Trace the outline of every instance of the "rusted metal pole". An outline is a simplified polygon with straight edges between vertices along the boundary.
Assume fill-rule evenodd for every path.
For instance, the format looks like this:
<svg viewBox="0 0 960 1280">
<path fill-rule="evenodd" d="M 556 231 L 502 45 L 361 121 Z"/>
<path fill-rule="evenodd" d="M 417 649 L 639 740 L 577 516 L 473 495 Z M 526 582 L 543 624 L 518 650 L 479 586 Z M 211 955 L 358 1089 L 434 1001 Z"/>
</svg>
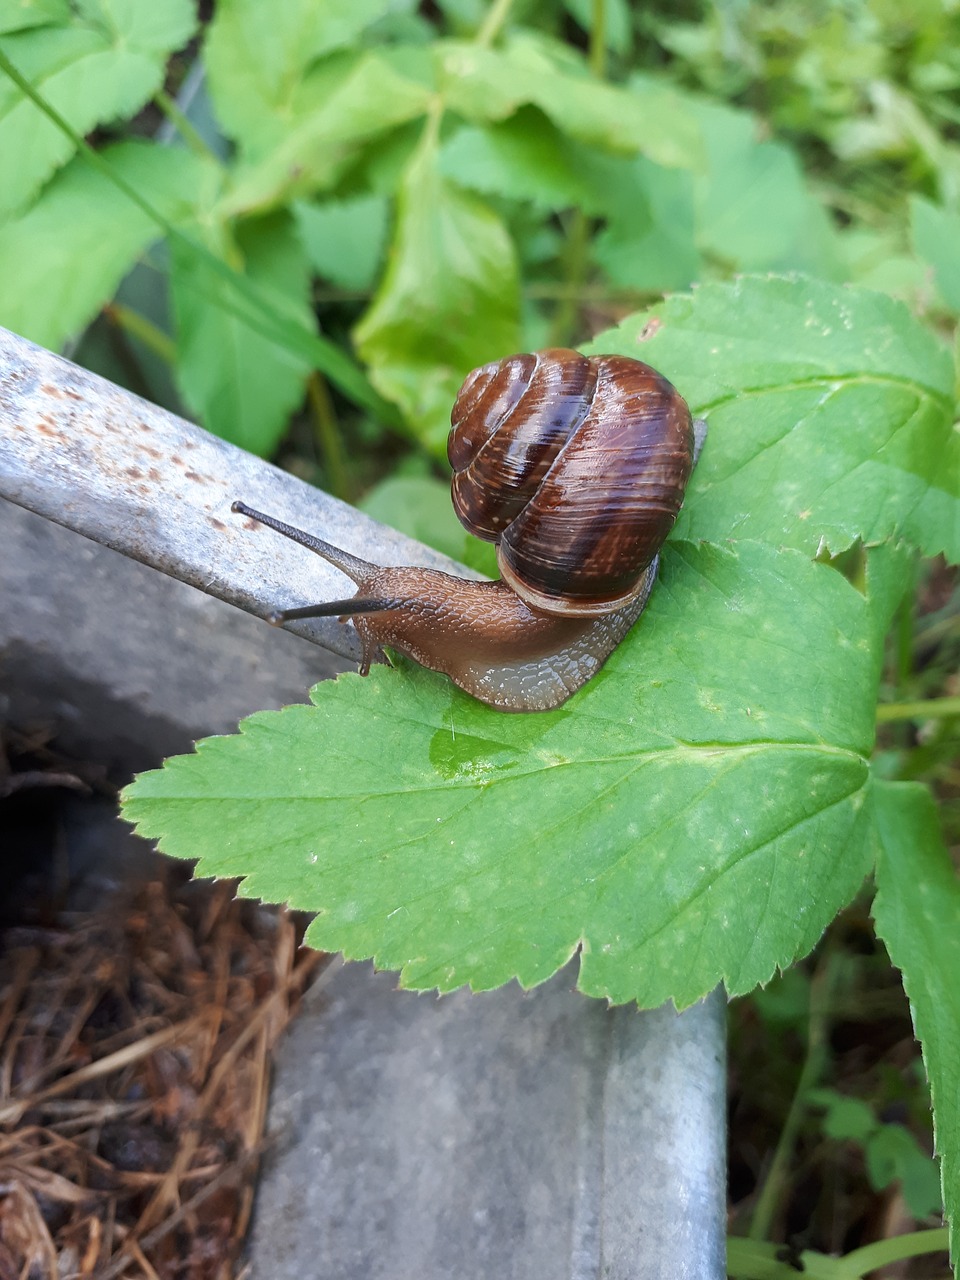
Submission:
<svg viewBox="0 0 960 1280">
<path fill-rule="evenodd" d="M 378 563 L 424 564 L 475 577 L 446 558 L 271 465 L 18 336 L 0 328 L 0 496 L 262 618 L 270 611 L 352 595 L 354 584 L 325 562 L 251 521 L 230 513 L 231 503 L 237 498 Z M 358 656 L 354 627 L 326 619 L 289 624 L 288 629 L 348 658 Z"/>
</svg>

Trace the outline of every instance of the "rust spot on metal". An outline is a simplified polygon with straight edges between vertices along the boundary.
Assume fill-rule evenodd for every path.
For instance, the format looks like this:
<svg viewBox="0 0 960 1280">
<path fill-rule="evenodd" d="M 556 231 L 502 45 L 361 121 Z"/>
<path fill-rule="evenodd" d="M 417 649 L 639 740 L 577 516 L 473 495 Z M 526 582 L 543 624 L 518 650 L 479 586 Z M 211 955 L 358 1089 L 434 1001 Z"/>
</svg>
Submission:
<svg viewBox="0 0 960 1280">
<path fill-rule="evenodd" d="M 227 526 L 221 521 L 214 517 L 208 517 L 209 522 L 213 527 L 219 531 L 227 532 Z"/>
<path fill-rule="evenodd" d="M 140 451 L 158 460 L 162 459 L 163 455 L 161 451 L 156 449 L 151 446 L 140 445 Z"/>
<path fill-rule="evenodd" d="M 186 465 L 182 459 L 177 455 L 172 455 L 170 461 L 175 465 L 180 466 L 184 466 Z"/>
<path fill-rule="evenodd" d="M 126 468 L 124 474 L 134 479 L 141 479 L 144 473 L 138 468 L 134 466 L 130 467 Z"/>
<path fill-rule="evenodd" d="M 198 473 L 191 471 L 185 471 L 185 478 L 189 479 L 202 484 L 207 483 L 208 478 L 198 474 Z"/>
<path fill-rule="evenodd" d="M 59 399 L 59 398 L 63 398 L 63 391 L 54 385 L 48 384 L 42 384 L 40 390 L 44 393 Z"/>
<path fill-rule="evenodd" d="M 37 423 L 36 430 L 40 433 L 53 439 L 62 439 L 63 437 L 61 432 L 57 430 L 52 422 L 44 416 L 41 416 L 41 420 Z"/>
<path fill-rule="evenodd" d="M 158 484 L 162 482 L 162 473 L 155 467 L 151 467 L 148 472 L 148 476 L 151 481 Z"/>
<path fill-rule="evenodd" d="M 248 519 L 243 521 L 243 526 L 246 530 L 255 532 L 259 531 L 261 527 L 258 522 L 250 519 Z"/>
<path fill-rule="evenodd" d="M 140 420 L 137 425 L 141 431 L 147 432 L 151 432 L 155 429 L 148 424 Z"/>
<path fill-rule="evenodd" d="M 83 401 L 84 397 L 80 394 L 67 388 L 63 388 L 63 395 L 76 401 Z"/>
</svg>

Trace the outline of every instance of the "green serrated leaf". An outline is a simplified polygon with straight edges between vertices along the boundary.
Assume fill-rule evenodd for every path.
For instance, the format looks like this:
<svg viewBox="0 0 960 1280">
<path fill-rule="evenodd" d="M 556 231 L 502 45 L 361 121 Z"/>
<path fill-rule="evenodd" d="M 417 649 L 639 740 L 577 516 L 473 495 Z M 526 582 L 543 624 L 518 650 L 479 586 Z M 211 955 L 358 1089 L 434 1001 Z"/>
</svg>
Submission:
<svg viewBox="0 0 960 1280">
<path fill-rule="evenodd" d="M 0 277 L 5 281 L 0 296 L 0 323 L 53 350 L 82 329 L 113 294 L 123 276 L 158 233 L 153 221 L 107 178 L 77 157 L 51 180 L 29 212 L 0 226 Z M 165 217 L 177 221 L 186 216 L 210 167 L 187 151 L 128 142 L 104 149 L 103 155 L 124 180 L 134 185 Z"/>
<path fill-rule="evenodd" d="M 172 855 L 200 858 L 199 875 L 245 875 L 244 891 L 319 912 L 308 936 L 311 944 L 402 970 L 402 983 L 413 988 L 491 988 L 516 977 L 526 986 L 542 982 L 581 949 L 580 987 L 589 994 L 654 1006 L 671 996 L 683 1007 L 723 980 L 731 994 L 748 990 L 812 947 L 833 915 L 858 890 L 875 848 L 869 770 L 879 658 L 878 613 L 840 574 L 800 555 L 745 543 L 731 550 L 682 543 L 666 550 L 662 580 L 633 635 L 576 698 L 555 713 L 506 716 L 483 707 L 434 674 L 412 667 L 319 685 L 313 705 L 250 717 L 237 737 L 211 739 L 126 790 L 125 814 Z M 877 578 L 895 572 L 895 558 L 878 557 Z"/>
<path fill-rule="evenodd" d="M 171 262 L 171 288 L 177 322 L 177 377 L 184 395 L 210 431 L 263 456 L 272 452 L 287 426 L 289 414 L 302 399 L 310 366 L 301 356 L 267 338 L 237 314 L 232 285 L 211 271 L 186 245 L 174 243 Z M 278 214 L 242 224 L 236 231 L 235 251 L 240 254 L 246 275 L 281 314 L 298 323 L 305 332 L 314 332 L 316 320 L 309 302 L 310 268 L 289 214 Z"/>
<path fill-rule="evenodd" d="M 665 166 L 696 167 L 703 157 L 700 127 L 683 97 L 666 85 L 651 80 L 624 88 L 597 81 L 580 66 L 559 66 L 542 42 L 530 36 L 516 37 L 502 50 L 483 49 L 474 43 L 438 42 L 435 47 L 439 83 L 448 108 L 475 122 L 504 120 L 524 104 L 536 105 L 565 133 L 591 145 L 628 154 L 641 154 Z"/>
<path fill-rule="evenodd" d="M 449 429 L 449 412 L 460 384 L 470 369 L 517 349 L 519 342 L 519 286 L 512 242 L 502 222 L 489 207 L 455 187 L 438 172 L 436 145 L 428 139 L 409 164 L 398 198 L 397 227 L 388 267 L 373 303 L 354 332 L 358 351 L 369 366 L 371 380 L 382 394 L 398 403 L 418 436 L 435 451 L 443 451 Z"/>
<path fill-rule="evenodd" d="M 133 115 L 162 85 L 167 56 L 188 41 L 196 26 L 196 13 L 190 0 L 88 0 L 76 14 L 69 13 L 63 25 L 46 24 L 2 38 L 0 47 L 17 68 L 81 135 L 100 124 Z M 0 188 L 0 214 L 15 210 L 31 198 L 52 173 L 73 155 L 75 145 L 9 80 L 0 73 L 0 170 L 5 176 Z"/>
<path fill-rule="evenodd" d="M 880 843 L 876 872 L 877 892 L 873 910 L 877 931 L 902 975 L 930 1084 L 936 1148 L 940 1158 L 943 1200 L 951 1227 L 951 1257 L 957 1258 L 957 1225 L 960 1218 L 960 952 L 960 881 L 943 844 L 935 804 L 927 789 L 914 783 L 884 783 L 877 787 L 877 812 Z"/>
<path fill-rule="evenodd" d="M 756 538 L 813 552 L 824 542 L 835 553 L 860 538 L 870 543 L 901 536 L 927 552 L 960 560 L 960 433 L 955 428 L 951 353 L 897 301 L 883 295 L 809 280 L 747 277 L 731 284 L 704 285 L 691 295 L 677 297 L 597 337 L 587 350 L 625 353 L 652 363 L 674 382 L 695 411 L 709 419 L 709 435 L 678 522 L 680 536 L 716 540 L 732 537 Z"/>
</svg>

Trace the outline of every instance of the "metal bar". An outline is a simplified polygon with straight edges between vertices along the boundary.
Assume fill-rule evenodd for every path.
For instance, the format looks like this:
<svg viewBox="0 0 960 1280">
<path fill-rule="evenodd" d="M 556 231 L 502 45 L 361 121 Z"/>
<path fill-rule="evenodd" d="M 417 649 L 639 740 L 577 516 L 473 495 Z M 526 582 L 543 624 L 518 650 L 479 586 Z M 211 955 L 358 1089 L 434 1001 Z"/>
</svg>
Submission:
<svg viewBox="0 0 960 1280">
<path fill-rule="evenodd" d="M 333 567 L 254 522 L 231 513 L 231 503 L 238 498 L 376 563 L 426 565 L 469 576 L 476 575 L 283 471 L 6 330 L 0 328 L 0 495 L 72 530 L 258 616 L 354 594 L 353 584 Z M 354 627 L 326 619 L 291 623 L 288 629 L 344 657 L 358 657 Z"/>
</svg>

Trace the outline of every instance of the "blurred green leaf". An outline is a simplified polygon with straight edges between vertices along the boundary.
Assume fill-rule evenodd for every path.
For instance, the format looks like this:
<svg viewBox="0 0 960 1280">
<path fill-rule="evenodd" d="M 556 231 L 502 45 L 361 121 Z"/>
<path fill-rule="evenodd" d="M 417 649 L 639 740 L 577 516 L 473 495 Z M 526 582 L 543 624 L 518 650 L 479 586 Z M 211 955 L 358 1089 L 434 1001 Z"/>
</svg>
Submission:
<svg viewBox="0 0 960 1280">
<path fill-rule="evenodd" d="M 270 455 L 286 429 L 290 413 L 301 402 L 311 366 L 287 347 L 269 340 L 237 314 L 232 286 L 183 245 L 174 243 L 171 267 L 171 288 L 177 324 L 177 376 L 183 395 L 210 431 L 260 455 Z M 315 330 L 315 318 L 309 303 L 309 267 L 289 214 L 279 214 L 242 224 L 236 231 L 235 251 L 241 258 L 245 276 L 259 288 L 278 312 L 310 334 Z M 225 253 L 227 245 L 209 245 Z"/>
<path fill-rule="evenodd" d="M 397 226 L 388 266 L 375 299 L 354 333 L 358 351 L 369 366 L 371 380 L 380 392 L 397 403 L 417 435 L 436 453 L 445 447 L 450 410 L 461 381 L 472 368 L 517 349 L 519 338 L 519 290 L 513 245 L 501 221 L 491 209 L 444 178 L 438 170 L 436 144 L 428 137 L 410 163 L 398 196 Z"/>
<path fill-rule="evenodd" d="M 792 967 L 776 977 L 770 984 L 755 991 L 751 998 L 764 1021 L 770 1024 L 777 1035 L 781 1035 L 783 1028 L 788 1027 L 805 1030 L 809 1021 L 810 1003 L 810 978 L 802 967 Z"/>
<path fill-rule="evenodd" d="M 63 25 L 51 23 L 2 37 L 0 48 L 17 68 L 81 135 L 98 125 L 132 115 L 162 86 L 167 56 L 187 42 L 196 28 L 196 13 L 190 0 L 87 0 L 63 16 Z M 51 174 L 74 154 L 74 143 L 0 72 L 0 170 L 5 178 L 0 186 L 0 214 L 16 209 L 31 199 Z"/>
<path fill-rule="evenodd" d="M 569 138 L 553 125 L 537 108 L 523 107 L 515 115 L 504 121 L 484 126 L 468 126 L 458 129 L 442 146 L 439 159 L 440 172 L 462 186 L 488 194 L 500 195 L 516 201 L 529 201 L 538 208 L 554 210 L 576 207 L 595 213 L 602 207 L 595 186 L 590 180 L 590 168 L 596 153 Z"/>
<path fill-rule="evenodd" d="M 113 294 L 119 282 L 158 233 L 155 223 L 109 180 L 77 157 L 50 181 L 35 204 L 23 215 L 0 226 L 0 323 L 54 350 L 84 327 Z M 104 149 L 103 154 L 121 177 L 132 184 L 166 217 L 176 222 L 189 216 L 195 205 L 198 190 L 209 176 L 210 166 L 182 149 L 160 148 L 142 142 L 126 142 Z"/>
<path fill-rule="evenodd" d="M 359 504 L 360 508 L 373 518 L 414 538 L 489 577 L 498 577 L 495 548 L 469 535 L 458 519 L 451 504 L 449 484 L 428 476 L 391 476 L 370 490 Z"/>
<path fill-rule="evenodd" d="M 950 353 L 899 303 L 883 295 L 800 279 L 744 278 L 734 283 L 703 285 L 690 296 L 677 296 L 593 340 L 589 350 L 618 352 L 647 360 L 673 381 L 710 428 L 703 456 L 691 481 L 677 527 L 680 536 L 706 539 L 755 538 L 816 552 L 823 541 L 835 553 L 860 538 L 868 542 L 904 537 L 928 553 L 960 560 L 960 435 L 954 428 L 953 369 Z"/>
<path fill-rule="evenodd" d="M 441 171 L 467 187 L 551 209 L 573 208 L 605 218 L 608 226 L 593 240 L 592 256 L 615 286 L 657 291 L 688 286 L 697 275 L 701 264 L 694 240 L 693 188 L 689 173 L 660 166 L 642 156 L 626 157 L 602 152 L 566 136 L 537 109 L 523 108 L 508 120 L 483 127 L 463 127 L 441 148 Z"/>
<path fill-rule="evenodd" d="M 614 286 L 656 292 L 688 287 L 700 274 L 701 260 L 695 243 L 693 181 L 690 175 L 680 170 L 663 168 L 638 155 L 629 165 L 629 179 L 607 200 L 607 227 L 597 235 L 593 247 L 593 257 Z"/>
<path fill-rule="evenodd" d="M 483 49 L 473 44 L 439 41 L 435 47 L 440 83 L 447 106 L 473 122 L 504 120 L 524 104 L 535 104 L 567 135 L 611 151 L 643 155 L 665 166 L 694 167 L 703 158 L 699 125 L 682 97 L 665 84 L 651 81 L 626 88 L 599 82 L 581 67 L 559 67 L 542 43 L 531 37 L 516 37 L 502 50 Z"/>
<path fill-rule="evenodd" d="M 69 21 L 71 14 L 69 0 L 8 0 L 0 6 L 0 35 L 44 25 L 64 25 Z"/>
<path fill-rule="evenodd" d="M 892 1124 L 879 1125 L 866 1143 L 865 1152 L 869 1180 L 875 1190 L 884 1190 L 894 1182 L 899 1182 L 908 1206 L 914 1217 L 921 1219 L 934 1212 L 940 1211 L 942 1204 L 939 1176 L 935 1160 L 921 1150 L 914 1136 L 904 1126 Z"/>
<path fill-rule="evenodd" d="M 880 1125 L 870 1105 L 857 1098 L 845 1096 L 831 1089 L 813 1089 L 806 1096 L 807 1102 L 812 1106 L 824 1108 L 825 1112 L 822 1122 L 823 1131 L 829 1137 L 836 1140 L 854 1140 L 864 1145 Z"/>
<path fill-rule="evenodd" d="M 782 143 L 759 140 L 758 123 L 751 115 L 719 105 L 700 102 L 694 108 L 703 132 L 707 165 L 697 181 L 697 223 L 700 248 L 740 270 L 804 268 L 812 270 L 825 263 L 810 262 L 799 246 L 807 239 L 810 220 L 823 218 L 822 210 L 808 192 L 796 154 Z"/>
<path fill-rule="evenodd" d="M 332 200 L 321 203 L 294 202 L 293 211 L 304 247 L 313 267 L 322 276 L 341 287 L 363 290 L 372 286 L 384 252 L 388 218 L 388 202 L 384 196 L 368 195 L 341 200 Z"/>
<path fill-rule="evenodd" d="M 230 190 L 226 193 L 219 211 L 222 217 L 270 208 L 329 186 L 355 156 L 360 145 L 402 123 L 423 115 L 431 102 L 431 91 L 420 83 L 397 73 L 383 57 L 373 54 L 339 57 L 306 85 L 303 101 L 286 122 L 281 136 L 258 148 L 253 158 L 237 167 Z"/>
<path fill-rule="evenodd" d="M 282 140 L 303 110 L 304 98 L 311 94 L 310 71 L 325 54 L 354 45 L 360 33 L 390 9 L 389 0 L 301 0 L 286 0 L 280 5 L 265 4 L 260 0 L 219 0 L 205 40 L 205 61 L 211 92 L 222 125 L 245 150 L 260 151 Z"/>
<path fill-rule="evenodd" d="M 940 208 L 919 196 L 913 195 L 909 200 L 912 245 L 917 255 L 933 268 L 937 288 L 945 304 L 952 311 L 960 315 L 960 215 Z"/>
<path fill-rule="evenodd" d="M 873 909 L 876 928 L 893 961 L 902 972 L 904 988 L 909 999 L 916 1034 L 921 1043 L 933 1104 L 935 1145 L 940 1158 L 943 1201 L 951 1227 L 951 1257 L 957 1258 L 957 1224 L 960 1219 L 960 982 L 960 880 L 942 841 L 936 807 L 927 788 L 913 783 L 884 783 L 877 789 L 880 844 L 876 874 L 877 891 Z"/>
</svg>

